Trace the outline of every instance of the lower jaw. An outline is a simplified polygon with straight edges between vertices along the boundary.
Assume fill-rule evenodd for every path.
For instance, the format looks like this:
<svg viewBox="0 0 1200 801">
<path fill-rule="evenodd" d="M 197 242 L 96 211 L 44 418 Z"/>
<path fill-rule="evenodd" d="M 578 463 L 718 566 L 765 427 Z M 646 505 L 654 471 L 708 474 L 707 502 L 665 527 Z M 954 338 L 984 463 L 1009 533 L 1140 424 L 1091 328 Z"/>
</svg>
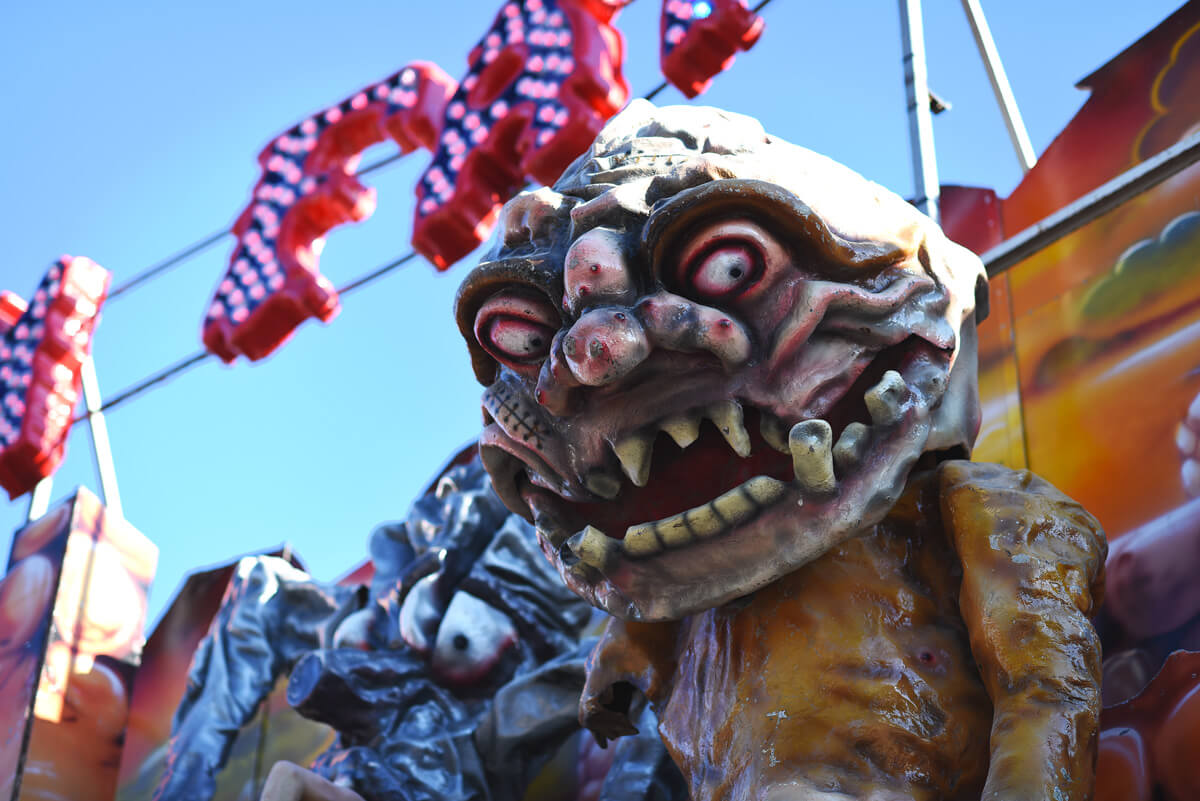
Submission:
<svg viewBox="0 0 1200 801">
<path fill-rule="evenodd" d="M 787 497 L 759 513 L 754 519 L 704 539 L 692 534 L 693 539 L 686 543 L 677 541 L 674 547 L 643 558 L 620 554 L 601 569 L 586 563 L 561 546 L 554 552 L 554 560 L 565 583 L 578 595 L 593 605 L 620 618 L 650 622 L 676 619 L 718 606 L 754 592 L 795 568 L 779 571 L 759 569 L 774 563 L 779 542 L 793 538 L 796 527 L 788 524 L 789 506 L 796 503 L 796 493 L 789 492 Z M 794 566 L 798 566 L 820 554 L 814 553 Z"/>
<path fill-rule="evenodd" d="M 602 536 L 585 543 L 588 531 L 565 530 L 555 518 L 553 495 L 539 499 L 540 490 L 526 496 L 544 539 L 565 582 L 581 597 L 619 617 L 646 621 L 675 619 L 734 600 L 774 581 L 881 520 L 900 495 L 928 437 L 930 409 L 917 399 L 901 421 L 871 444 L 858 471 L 842 476 L 833 492 L 820 493 L 764 476 L 755 477 L 707 504 L 656 522 L 630 527 L 622 540 Z M 848 504 L 847 495 L 858 500 Z"/>
<path fill-rule="evenodd" d="M 804 496 L 794 487 L 788 487 L 783 496 L 771 505 L 756 510 L 748 520 L 707 536 L 694 530 L 676 529 L 669 546 L 641 557 L 619 551 L 602 568 L 586 563 L 571 552 L 565 542 L 553 547 L 553 558 L 566 585 L 589 603 L 617 617 L 648 622 L 673 620 L 720 606 L 757 591 L 825 553 L 833 547 L 877 523 L 891 506 L 890 502 L 877 509 L 848 514 L 835 511 L 836 497 L 823 501 Z M 797 513 L 801 508 L 844 533 L 833 540 L 812 529 Z M 896 490 L 898 495 L 907 479 L 907 472 Z M 539 527 L 539 535 L 549 542 L 548 534 Z"/>
</svg>

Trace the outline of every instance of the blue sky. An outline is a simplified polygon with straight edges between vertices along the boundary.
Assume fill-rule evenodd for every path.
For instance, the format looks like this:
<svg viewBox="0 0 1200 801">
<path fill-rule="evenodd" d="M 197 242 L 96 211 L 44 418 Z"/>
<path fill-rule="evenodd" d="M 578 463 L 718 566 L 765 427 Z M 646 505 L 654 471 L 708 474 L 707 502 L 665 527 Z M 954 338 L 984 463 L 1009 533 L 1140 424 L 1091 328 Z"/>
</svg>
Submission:
<svg viewBox="0 0 1200 801">
<path fill-rule="evenodd" d="M 297 0 L 225 1 L 202 4 L 8 4 L 0 14 L 0 95 L 6 112 L 0 138 L 0 226 L 6 247 L 0 263 L 0 287 L 28 297 L 50 262 L 62 253 L 91 256 L 121 280 L 232 221 L 248 201 L 260 147 L 291 124 L 416 60 L 431 60 L 461 78 L 467 53 L 488 26 L 499 1 L 363 2 L 347 11 Z M 207 363 L 111 413 L 108 421 L 126 517 L 160 546 L 160 564 L 151 599 L 154 620 L 189 570 L 289 541 L 320 579 L 333 579 L 361 561 L 371 527 L 400 516 L 446 458 L 479 431 L 479 392 L 450 312 L 454 291 L 472 260 L 441 276 L 420 259 L 344 300 L 341 315 L 328 325 L 310 322 L 279 352 L 259 365 Z M 770 132 L 831 156 L 904 195 L 912 193 L 896 2 L 775 0 L 765 10 L 767 32 L 699 101 L 758 116 Z M 1044 149 L 1086 97 L 1072 85 L 1178 8 L 1178 1 L 991 0 L 984 5 L 1037 152 Z M 959 2 L 931 0 L 925 9 L 931 87 L 954 107 L 934 120 L 942 181 L 1010 190 L 1021 177 Z M 110 301 L 96 334 L 95 355 L 102 390 L 110 395 L 199 348 L 200 321 L 232 247 L 229 240 L 145 287 Z M 337 229 L 328 239 L 320 268 L 337 286 L 408 251 L 414 184 L 428 157 L 419 152 L 366 179 L 378 192 L 378 211 L 365 224 Z M 617 18 L 626 39 L 626 75 L 636 95 L 657 85 L 658 2 L 637 0 Z M 55 487 L 56 499 L 79 483 L 98 490 L 86 432 L 77 425 Z M 0 540 L 23 524 L 27 502 L 0 502 Z M 683 102 L 681 94 L 669 89 L 656 102 Z M 367 154 L 367 161 L 393 152 L 383 144 Z"/>
</svg>

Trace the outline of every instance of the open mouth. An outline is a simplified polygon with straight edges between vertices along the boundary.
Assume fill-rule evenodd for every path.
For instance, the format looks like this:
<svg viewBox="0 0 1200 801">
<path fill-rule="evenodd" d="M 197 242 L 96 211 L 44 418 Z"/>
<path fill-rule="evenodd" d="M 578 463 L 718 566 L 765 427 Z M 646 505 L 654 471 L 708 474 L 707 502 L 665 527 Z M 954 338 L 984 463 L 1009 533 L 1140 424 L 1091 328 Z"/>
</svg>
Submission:
<svg viewBox="0 0 1200 801">
<path fill-rule="evenodd" d="M 664 520 L 700 507 L 757 476 L 766 476 L 785 482 L 791 480 L 792 466 L 782 422 L 759 410 L 727 402 L 721 409 L 709 409 L 713 416 L 704 416 L 704 410 L 698 410 L 692 430 L 683 432 L 678 440 L 660 429 L 650 445 L 652 456 L 644 485 L 639 487 L 627 476 L 622 480 L 619 493 L 610 501 L 570 504 L 569 517 L 562 521 L 574 529 L 591 524 L 612 538 L 622 539 L 639 524 Z M 763 420 L 775 433 L 773 439 L 784 446 L 782 451 L 769 444 L 762 432 Z M 737 441 L 739 449 L 749 452 L 745 457 L 739 455 L 730 440 Z M 712 417 L 723 418 L 724 426 Z"/>
<path fill-rule="evenodd" d="M 748 523 L 764 511 L 799 492 L 817 496 L 834 491 L 837 481 L 855 470 L 872 438 L 882 436 L 902 416 L 910 391 L 900 373 L 915 361 L 937 354 L 924 340 L 914 337 L 879 352 L 836 402 L 818 418 L 788 422 L 765 410 L 733 401 L 724 401 L 675 414 L 610 441 L 617 468 L 592 473 L 584 480 L 590 493 L 605 500 L 567 500 L 538 486 L 524 473 L 516 478 L 522 500 L 534 510 L 535 522 L 565 562 L 582 561 L 600 569 L 619 553 L 638 560 L 707 539 Z M 944 387 L 944 370 L 934 371 Z"/>
</svg>

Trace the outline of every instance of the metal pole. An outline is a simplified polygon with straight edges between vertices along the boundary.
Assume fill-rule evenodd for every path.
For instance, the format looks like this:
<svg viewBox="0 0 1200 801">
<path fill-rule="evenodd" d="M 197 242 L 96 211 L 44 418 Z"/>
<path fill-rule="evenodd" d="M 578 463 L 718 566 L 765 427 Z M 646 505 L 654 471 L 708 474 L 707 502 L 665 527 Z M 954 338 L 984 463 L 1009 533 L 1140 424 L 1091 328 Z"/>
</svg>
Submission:
<svg viewBox="0 0 1200 801">
<path fill-rule="evenodd" d="M 48 509 L 53 485 L 53 478 L 48 476 L 37 483 L 30 494 L 26 522 L 32 522 L 45 515 Z"/>
<path fill-rule="evenodd" d="M 940 222 L 939 205 L 940 186 L 937 171 L 934 147 L 927 71 L 920 0 L 899 0 L 900 7 L 903 59 L 916 197 L 913 204 L 936 222 Z"/>
<path fill-rule="evenodd" d="M 1155 156 L 1145 161 L 984 253 L 981 257 L 990 276 L 1001 273 L 1118 206 L 1134 196 L 1146 191 L 1190 166 L 1200 161 L 1200 131 Z"/>
<path fill-rule="evenodd" d="M 81 381 L 90 433 L 103 497 L 108 512 L 120 518 L 123 514 L 108 434 L 102 409 L 102 400 L 93 359 L 90 355 L 84 360 L 81 370 Z"/>
<path fill-rule="evenodd" d="M 1028 172 L 1036 163 L 1037 159 L 1021 116 L 979 0 L 962 0 L 962 4 L 969 20 L 976 43 L 987 72 L 1016 154 L 1024 172 Z"/>
</svg>

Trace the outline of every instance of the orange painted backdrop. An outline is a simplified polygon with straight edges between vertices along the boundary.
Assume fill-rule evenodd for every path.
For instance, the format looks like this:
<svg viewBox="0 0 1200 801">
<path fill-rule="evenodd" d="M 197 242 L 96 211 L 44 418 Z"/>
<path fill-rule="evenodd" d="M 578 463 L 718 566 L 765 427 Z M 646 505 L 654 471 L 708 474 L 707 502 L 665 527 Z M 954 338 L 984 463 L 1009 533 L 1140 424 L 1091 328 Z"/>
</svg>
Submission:
<svg viewBox="0 0 1200 801">
<path fill-rule="evenodd" d="M 1185 454 L 1175 445 L 1190 405 L 1200 391 L 1200 165 L 1195 165 L 1088 225 L 992 280 L 991 315 L 981 328 L 981 390 L 985 418 L 975 458 L 1035 470 L 1093 511 L 1114 539 L 1190 500 L 1184 477 Z M 1083 82 L 1091 97 L 998 210 L 1004 237 L 1009 237 L 1200 128 L 1200 4 L 1191 2 Z"/>
</svg>

